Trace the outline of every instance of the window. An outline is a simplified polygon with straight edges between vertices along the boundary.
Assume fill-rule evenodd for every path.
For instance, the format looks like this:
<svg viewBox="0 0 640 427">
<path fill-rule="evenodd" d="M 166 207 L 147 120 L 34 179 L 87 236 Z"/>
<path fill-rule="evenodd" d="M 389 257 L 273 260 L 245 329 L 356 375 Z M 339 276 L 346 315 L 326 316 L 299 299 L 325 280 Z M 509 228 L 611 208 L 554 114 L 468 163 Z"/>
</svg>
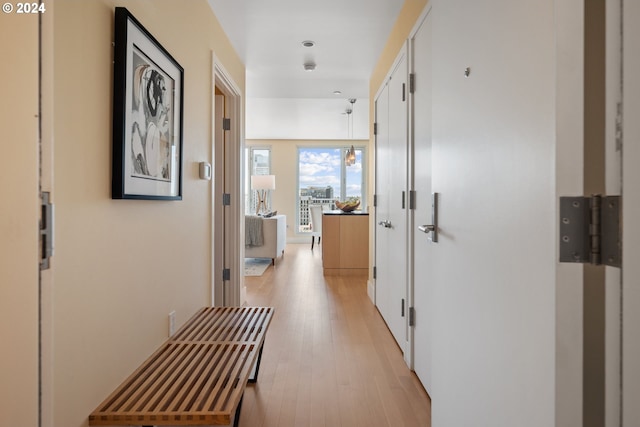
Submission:
<svg viewBox="0 0 640 427">
<path fill-rule="evenodd" d="M 271 149 L 268 147 L 247 147 L 245 153 L 246 160 L 245 191 L 245 214 L 256 214 L 257 199 L 256 192 L 251 189 L 251 181 L 250 177 L 253 175 L 271 175 Z M 271 211 L 271 195 L 269 194 L 266 201 L 267 209 Z"/>
<path fill-rule="evenodd" d="M 302 233 L 310 232 L 309 209 L 309 204 L 320 204 L 329 209 L 335 209 L 335 201 L 340 200 L 344 201 L 352 197 L 358 197 L 361 201 L 361 209 L 366 206 L 365 172 L 364 167 L 365 147 L 355 147 L 356 159 L 355 164 L 347 166 L 344 159 L 349 147 L 298 147 L 298 167 L 297 232 Z"/>
</svg>

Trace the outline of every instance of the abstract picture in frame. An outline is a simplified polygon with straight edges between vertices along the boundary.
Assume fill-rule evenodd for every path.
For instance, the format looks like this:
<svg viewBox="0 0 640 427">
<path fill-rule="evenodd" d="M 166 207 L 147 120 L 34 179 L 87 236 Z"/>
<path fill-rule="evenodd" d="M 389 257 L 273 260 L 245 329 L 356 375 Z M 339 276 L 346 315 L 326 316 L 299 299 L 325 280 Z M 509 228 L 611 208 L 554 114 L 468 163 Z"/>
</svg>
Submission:
<svg viewBox="0 0 640 427">
<path fill-rule="evenodd" d="M 113 130 L 112 199 L 125 199 L 182 200 L 182 158 L 183 96 L 184 70 L 178 63 L 141 24 L 136 20 L 126 8 L 116 7 L 115 15 Z"/>
</svg>

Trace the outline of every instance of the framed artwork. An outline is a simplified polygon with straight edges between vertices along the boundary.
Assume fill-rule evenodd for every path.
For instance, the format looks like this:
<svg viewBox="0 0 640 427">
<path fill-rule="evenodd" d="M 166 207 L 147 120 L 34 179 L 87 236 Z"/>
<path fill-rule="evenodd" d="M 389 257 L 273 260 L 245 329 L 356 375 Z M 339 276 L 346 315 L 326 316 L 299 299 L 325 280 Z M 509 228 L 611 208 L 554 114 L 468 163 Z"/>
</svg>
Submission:
<svg viewBox="0 0 640 427">
<path fill-rule="evenodd" d="M 125 199 L 182 200 L 182 166 L 183 90 L 184 70 L 158 42 L 125 8 L 117 7 L 115 11 L 115 37 L 114 60 L 112 199 Z"/>
</svg>

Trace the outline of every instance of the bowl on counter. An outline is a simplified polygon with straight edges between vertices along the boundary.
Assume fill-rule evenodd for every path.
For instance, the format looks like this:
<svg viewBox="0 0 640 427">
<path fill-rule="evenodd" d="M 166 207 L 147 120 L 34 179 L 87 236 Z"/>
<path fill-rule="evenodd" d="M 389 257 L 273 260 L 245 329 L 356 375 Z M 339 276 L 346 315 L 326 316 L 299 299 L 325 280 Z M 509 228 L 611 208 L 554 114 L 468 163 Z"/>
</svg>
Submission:
<svg viewBox="0 0 640 427">
<path fill-rule="evenodd" d="M 357 203 L 352 203 L 342 202 L 336 201 L 335 204 L 337 208 L 344 212 L 351 212 L 357 209 L 360 205 L 360 201 L 357 201 Z"/>
</svg>

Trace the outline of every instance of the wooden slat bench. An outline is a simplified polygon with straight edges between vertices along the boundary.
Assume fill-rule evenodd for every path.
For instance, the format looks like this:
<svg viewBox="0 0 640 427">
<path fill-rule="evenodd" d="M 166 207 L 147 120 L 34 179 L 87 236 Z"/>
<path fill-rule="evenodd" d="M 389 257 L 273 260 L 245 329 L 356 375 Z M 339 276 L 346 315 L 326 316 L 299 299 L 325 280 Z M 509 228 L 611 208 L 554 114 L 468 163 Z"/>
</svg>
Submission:
<svg viewBox="0 0 640 427">
<path fill-rule="evenodd" d="M 273 315 L 273 307 L 207 307 L 200 310 L 150 357 L 105 400 L 89 417 L 89 425 L 135 425 L 140 426 L 163 425 L 227 425 L 231 423 L 233 414 L 237 426 L 243 393 L 247 382 L 256 382 L 266 331 Z"/>
</svg>

